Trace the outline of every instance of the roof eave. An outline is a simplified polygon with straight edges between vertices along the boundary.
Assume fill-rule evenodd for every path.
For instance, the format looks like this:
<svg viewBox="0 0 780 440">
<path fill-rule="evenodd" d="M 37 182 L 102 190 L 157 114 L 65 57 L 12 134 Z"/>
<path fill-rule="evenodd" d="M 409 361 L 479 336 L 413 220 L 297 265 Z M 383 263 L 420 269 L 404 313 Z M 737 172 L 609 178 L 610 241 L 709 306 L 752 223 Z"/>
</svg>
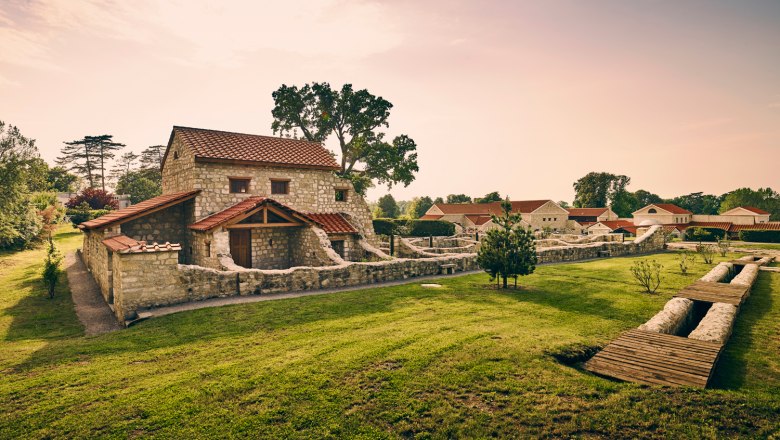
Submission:
<svg viewBox="0 0 780 440">
<path fill-rule="evenodd" d="M 328 171 L 336 171 L 340 170 L 340 166 L 330 166 L 306 164 L 299 164 L 274 162 L 242 160 L 222 158 L 206 157 L 195 155 L 195 161 L 202 163 L 222 163 L 243 165 L 258 166 L 275 167 L 299 169 L 312 169 Z"/>
</svg>

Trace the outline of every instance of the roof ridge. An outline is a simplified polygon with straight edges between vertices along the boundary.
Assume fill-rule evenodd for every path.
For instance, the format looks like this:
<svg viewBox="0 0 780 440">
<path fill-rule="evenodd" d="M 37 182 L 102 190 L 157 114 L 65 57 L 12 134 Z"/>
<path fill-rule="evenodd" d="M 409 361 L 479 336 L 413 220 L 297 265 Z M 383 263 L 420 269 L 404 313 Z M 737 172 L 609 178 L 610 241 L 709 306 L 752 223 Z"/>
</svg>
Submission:
<svg viewBox="0 0 780 440">
<path fill-rule="evenodd" d="M 273 136 L 258 134 L 240 132 L 232 131 L 211 129 L 203 128 L 174 125 L 173 128 L 174 130 L 179 129 L 190 130 L 205 131 L 219 133 L 232 134 L 246 136 L 252 136 L 265 138 L 272 139 L 279 139 L 295 141 L 304 142 L 318 145 L 323 146 L 322 142 L 315 141 L 311 141 L 306 139 L 288 138 L 279 136 Z"/>
</svg>

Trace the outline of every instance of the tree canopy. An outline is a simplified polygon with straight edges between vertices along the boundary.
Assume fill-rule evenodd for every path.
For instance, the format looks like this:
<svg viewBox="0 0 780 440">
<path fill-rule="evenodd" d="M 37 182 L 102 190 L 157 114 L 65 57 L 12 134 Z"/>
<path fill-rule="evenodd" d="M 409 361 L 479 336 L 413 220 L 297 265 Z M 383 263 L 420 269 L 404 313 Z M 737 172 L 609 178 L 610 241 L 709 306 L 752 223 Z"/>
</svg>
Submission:
<svg viewBox="0 0 780 440">
<path fill-rule="evenodd" d="M 365 90 L 354 90 L 352 84 L 344 84 L 340 90 L 331 88 L 330 84 L 314 82 L 301 87 L 283 85 L 271 94 L 274 100 L 272 129 L 274 133 L 297 135 L 297 129 L 308 141 L 325 142 L 332 134 L 338 140 L 341 156 L 340 176 L 351 180 L 357 192 L 365 195 L 365 190 L 376 182 L 391 187 L 395 184 L 407 185 L 413 181 L 418 170 L 416 144 L 412 138 L 403 134 L 388 141 L 382 129 L 389 127 L 388 120 L 392 106 L 390 102 Z"/>
<path fill-rule="evenodd" d="M 625 217 L 634 211 L 634 201 L 626 189 L 630 182 L 630 178 L 624 175 L 617 175 L 605 172 L 591 172 L 576 181 L 573 185 L 575 192 L 574 207 L 580 208 L 591 207 L 603 207 L 610 206 L 612 210 L 621 217 Z"/>
<path fill-rule="evenodd" d="M 391 194 L 387 194 L 379 198 L 377 205 L 379 212 L 379 217 L 384 218 L 395 218 L 399 216 L 400 210 L 398 204 L 394 198 Z"/>
<path fill-rule="evenodd" d="M 520 225 L 521 215 L 512 213 L 511 204 L 508 199 L 502 203 L 502 216 L 491 215 L 492 221 L 497 227 L 489 229 L 482 239 L 479 249 L 477 259 L 478 265 L 489 274 L 492 280 L 501 278 L 503 288 L 507 288 L 508 278 L 514 278 L 516 286 L 518 275 L 527 275 L 533 273 L 537 260 L 534 238 L 532 232 Z"/>
<path fill-rule="evenodd" d="M 740 188 L 723 195 L 720 207 L 720 213 L 725 212 L 736 207 L 743 206 L 755 207 L 766 211 L 770 213 L 770 220 L 776 221 L 780 219 L 780 194 L 768 187 L 755 190 L 748 188 Z"/>
<path fill-rule="evenodd" d="M 57 158 L 56 164 L 85 178 L 88 183 L 89 187 L 96 187 L 99 179 L 101 189 L 106 190 L 106 176 L 107 166 L 114 157 L 117 151 L 126 145 L 113 141 L 113 135 L 99 135 L 95 136 L 85 136 L 81 139 L 63 143 L 66 145 L 61 150 L 61 156 Z"/>
<path fill-rule="evenodd" d="M 423 197 L 416 197 L 407 205 L 406 209 L 406 213 L 409 218 L 417 219 L 423 216 L 433 205 L 433 200 L 428 195 Z"/>
<path fill-rule="evenodd" d="M 473 199 L 469 196 L 464 194 L 449 194 L 446 198 L 446 203 L 451 204 L 467 203 L 471 203 Z"/>
<path fill-rule="evenodd" d="M 485 203 L 498 202 L 503 200 L 499 192 L 495 191 L 487 194 L 484 197 L 480 198 L 476 198 L 474 199 L 474 203 Z"/>
</svg>

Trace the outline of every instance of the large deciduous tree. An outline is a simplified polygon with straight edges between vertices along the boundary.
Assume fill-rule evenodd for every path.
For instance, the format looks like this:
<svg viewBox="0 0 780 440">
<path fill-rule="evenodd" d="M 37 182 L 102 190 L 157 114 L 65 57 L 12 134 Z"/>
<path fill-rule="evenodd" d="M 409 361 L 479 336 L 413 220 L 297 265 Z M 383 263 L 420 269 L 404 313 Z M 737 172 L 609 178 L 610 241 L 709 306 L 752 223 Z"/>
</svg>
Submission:
<svg viewBox="0 0 780 440">
<path fill-rule="evenodd" d="M 487 203 L 498 202 L 503 200 L 499 192 L 495 191 L 487 194 L 484 197 L 480 198 L 476 198 L 474 199 L 474 203 Z"/>
<path fill-rule="evenodd" d="M 338 140 L 341 154 L 341 164 L 340 175 L 351 180 L 359 193 L 363 194 L 375 182 L 390 186 L 401 183 L 406 186 L 414 180 L 414 173 L 418 171 L 416 144 L 408 135 L 400 135 L 389 141 L 381 130 L 389 126 L 388 121 L 392 103 L 365 90 L 354 90 L 351 84 L 346 84 L 339 90 L 331 88 L 330 84 L 314 82 L 301 87 L 283 85 L 272 93 L 275 105 L 272 111 L 273 120 L 272 127 L 275 134 L 296 134 L 299 129 L 304 138 L 310 141 L 325 142 L 332 134 Z"/>
<path fill-rule="evenodd" d="M 667 201 L 671 203 L 688 210 L 695 214 L 712 215 L 718 214 L 721 201 L 720 197 L 715 195 L 703 194 L 703 192 L 698 192 L 676 197 Z"/>
<path fill-rule="evenodd" d="M 575 198 L 573 203 L 575 207 L 603 207 L 610 206 L 612 210 L 622 217 L 628 216 L 634 210 L 635 202 L 626 188 L 630 182 L 630 178 L 624 175 L 616 175 L 611 173 L 601 172 L 591 172 L 574 182 Z"/>
<path fill-rule="evenodd" d="M 633 194 L 637 204 L 637 209 L 649 205 L 649 204 L 662 203 L 663 199 L 659 196 L 646 190 L 641 189 L 634 192 Z"/>
<path fill-rule="evenodd" d="M 463 194 L 449 194 L 446 199 L 446 203 L 451 204 L 470 203 L 472 202 L 472 198 L 470 196 Z"/>
<path fill-rule="evenodd" d="M 507 288 L 509 278 L 514 278 L 516 288 L 518 276 L 533 273 L 537 260 L 535 245 L 532 232 L 520 225 L 521 215 L 511 213 L 511 204 L 508 199 L 502 203 L 502 216 L 492 215 L 492 221 L 498 227 L 488 230 L 481 242 L 477 258 L 478 265 L 490 275 L 491 280 L 501 279 L 503 288 Z"/>
<path fill-rule="evenodd" d="M 399 216 L 400 210 L 398 204 L 394 198 L 391 194 L 387 194 L 379 198 L 378 202 L 377 207 L 379 211 L 379 217 L 386 218 L 395 218 Z"/>
<path fill-rule="evenodd" d="M 755 207 L 766 211 L 770 213 L 770 219 L 774 221 L 780 220 L 780 194 L 768 187 L 755 190 L 748 188 L 740 188 L 723 195 L 720 207 L 720 213 L 725 212 L 736 207 L 743 206 Z"/>
<path fill-rule="evenodd" d="M 406 213 L 409 218 L 416 219 L 422 217 L 433 205 L 433 201 L 431 197 L 427 196 L 414 198 L 407 206 L 406 209 Z"/>
</svg>

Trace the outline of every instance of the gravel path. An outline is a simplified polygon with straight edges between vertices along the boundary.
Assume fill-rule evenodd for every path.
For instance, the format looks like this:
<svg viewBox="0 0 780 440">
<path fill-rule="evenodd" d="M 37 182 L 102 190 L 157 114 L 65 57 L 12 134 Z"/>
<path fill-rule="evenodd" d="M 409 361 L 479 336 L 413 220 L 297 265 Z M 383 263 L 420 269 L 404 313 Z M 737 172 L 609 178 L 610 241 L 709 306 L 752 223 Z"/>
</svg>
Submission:
<svg viewBox="0 0 780 440">
<path fill-rule="evenodd" d="M 66 255 L 65 260 L 66 271 L 73 301 L 78 318 L 84 326 L 86 335 L 93 335 L 105 333 L 124 328 L 116 319 L 112 311 L 106 303 L 98 286 L 82 261 L 74 251 Z"/>
</svg>

